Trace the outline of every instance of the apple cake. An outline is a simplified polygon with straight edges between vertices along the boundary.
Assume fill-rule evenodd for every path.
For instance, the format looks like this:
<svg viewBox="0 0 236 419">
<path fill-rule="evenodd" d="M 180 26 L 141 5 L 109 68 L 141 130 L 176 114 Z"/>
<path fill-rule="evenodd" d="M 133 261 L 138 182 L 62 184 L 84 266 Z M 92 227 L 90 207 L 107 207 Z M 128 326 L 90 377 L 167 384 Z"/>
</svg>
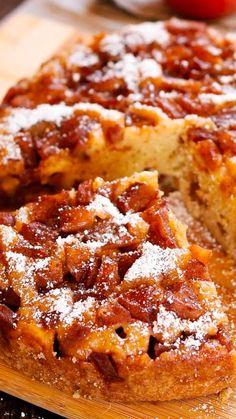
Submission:
<svg viewBox="0 0 236 419">
<path fill-rule="evenodd" d="M 146 23 L 124 27 L 117 33 L 97 35 L 86 43 L 79 40 L 63 50 L 43 65 L 32 78 L 22 80 L 8 91 L 1 106 L 1 134 L 0 151 L 1 157 L 0 193 L 4 202 L 11 196 L 27 200 L 32 199 L 40 193 L 59 190 L 64 187 L 69 188 L 82 180 L 100 176 L 109 180 L 149 168 L 157 168 L 161 174 L 174 176 L 187 206 L 193 214 L 204 222 L 226 251 L 235 257 L 236 243 L 236 194 L 235 189 L 236 167 L 235 124 L 234 120 L 236 99 L 235 88 L 236 53 L 235 36 L 228 34 L 224 35 L 202 23 L 172 19 L 166 22 Z"/>
<path fill-rule="evenodd" d="M 158 188 L 156 172 L 148 171 L 109 182 L 99 178 L 82 182 L 78 188 L 52 195 L 45 195 L 13 212 L 1 212 L 0 239 L 1 252 L 0 305 L 0 356 L 3 361 L 36 379 L 72 394 L 76 397 L 83 396 L 121 401 L 150 400 L 170 400 L 215 393 L 235 383 L 236 358 L 228 328 L 228 321 L 207 270 L 209 252 L 196 245 L 189 245 L 185 236 L 186 229 L 174 216 Z"/>
</svg>

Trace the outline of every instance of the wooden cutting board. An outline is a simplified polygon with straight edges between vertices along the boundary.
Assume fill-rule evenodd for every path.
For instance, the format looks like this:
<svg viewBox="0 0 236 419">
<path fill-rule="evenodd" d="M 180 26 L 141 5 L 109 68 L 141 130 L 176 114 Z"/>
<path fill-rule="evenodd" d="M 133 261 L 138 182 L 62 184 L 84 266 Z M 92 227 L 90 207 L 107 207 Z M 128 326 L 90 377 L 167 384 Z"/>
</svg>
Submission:
<svg viewBox="0 0 236 419">
<path fill-rule="evenodd" d="M 236 392 L 233 392 L 227 401 L 222 401 L 221 396 L 214 396 L 181 402 L 146 403 L 124 404 L 101 402 L 79 399 L 75 399 L 45 385 L 40 384 L 22 376 L 17 372 L 5 366 L 0 363 L 0 390 L 18 397 L 70 419 L 107 419 L 111 418 L 144 419 L 154 418 L 158 419 L 205 418 L 220 418 L 231 419 L 236 418 Z M 46 20 L 31 16 L 17 15 L 5 21 L 0 30 L 0 95 L 2 96 L 8 87 L 20 78 L 32 74 L 43 60 L 47 59 L 50 55 L 75 36 L 75 31 L 72 27 L 53 21 Z M 229 299 L 230 290 L 222 293 Z"/>
</svg>

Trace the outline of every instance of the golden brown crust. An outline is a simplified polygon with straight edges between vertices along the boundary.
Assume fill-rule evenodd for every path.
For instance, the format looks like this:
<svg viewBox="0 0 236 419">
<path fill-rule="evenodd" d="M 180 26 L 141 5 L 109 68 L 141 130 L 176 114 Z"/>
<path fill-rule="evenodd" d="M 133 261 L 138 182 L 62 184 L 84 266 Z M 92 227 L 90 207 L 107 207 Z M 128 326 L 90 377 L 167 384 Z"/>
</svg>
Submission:
<svg viewBox="0 0 236 419">
<path fill-rule="evenodd" d="M 206 348 L 194 356 L 187 354 L 184 358 L 177 360 L 174 355 L 170 353 L 165 357 L 154 361 L 149 359 L 144 355 L 128 362 L 125 368 L 125 373 L 123 382 L 110 383 L 104 380 L 96 369 L 93 364 L 81 361 L 75 364 L 69 359 L 58 360 L 54 358 L 45 359 L 41 356 L 36 356 L 28 347 L 23 347 L 14 342 L 10 349 L 5 342 L 1 342 L 0 359 L 13 368 L 32 378 L 71 394 L 76 398 L 83 397 L 88 398 L 127 402 L 140 401 L 158 401 L 183 399 L 217 393 L 226 388 L 235 385 L 235 378 L 232 374 L 236 367 L 235 352 L 228 353 L 225 349 L 219 346 Z M 209 359 L 211 363 L 211 368 L 209 368 Z"/>
</svg>

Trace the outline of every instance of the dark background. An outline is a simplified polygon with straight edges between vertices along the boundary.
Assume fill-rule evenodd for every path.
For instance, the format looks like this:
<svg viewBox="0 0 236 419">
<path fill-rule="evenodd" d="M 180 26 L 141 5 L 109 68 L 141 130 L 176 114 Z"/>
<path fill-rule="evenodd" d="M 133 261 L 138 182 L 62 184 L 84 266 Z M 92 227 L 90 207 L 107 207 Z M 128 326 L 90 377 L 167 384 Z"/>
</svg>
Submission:
<svg viewBox="0 0 236 419">
<path fill-rule="evenodd" d="M 24 1 L 22 0 L 0 0 L 0 19 L 2 18 L 21 3 Z"/>
<path fill-rule="evenodd" d="M 20 400 L 12 397 L 4 393 L 0 392 L 0 419 L 62 419 L 61 417 L 31 405 Z"/>
</svg>

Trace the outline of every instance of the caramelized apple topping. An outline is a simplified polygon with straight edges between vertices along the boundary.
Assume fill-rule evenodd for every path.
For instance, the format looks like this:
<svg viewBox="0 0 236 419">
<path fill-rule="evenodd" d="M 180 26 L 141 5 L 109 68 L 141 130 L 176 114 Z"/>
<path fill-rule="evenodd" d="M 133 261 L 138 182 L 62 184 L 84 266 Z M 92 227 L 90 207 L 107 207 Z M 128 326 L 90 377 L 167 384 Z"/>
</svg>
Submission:
<svg viewBox="0 0 236 419">
<path fill-rule="evenodd" d="M 0 328 L 5 337 L 8 333 L 22 334 L 29 340 L 29 344 L 47 348 L 57 359 L 68 356 L 82 359 L 92 363 L 108 383 L 121 380 L 115 355 L 122 349 L 124 357 L 146 353 L 152 361 L 164 352 L 194 345 L 199 348 L 204 340 L 215 338 L 224 346 L 230 345 L 223 332 L 225 318 L 217 304 L 210 303 L 208 308 L 202 299 L 202 289 L 206 289 L 208 298 L 215 302 L 214 288 L 209 279 L 207 270 L 208 252 L 195 245 L 181 247 L 176 237 L 177 229 L 166 202 L 159 197 L 156 173 L 144 172 L 132 177 L 105 183 L 101 178 L 79 184 L 78 190 L 40 197 L 35 203 L 29 204 L 14 213 L 3 213 L 0 228 L 1 257 L 0 262 Z"/>
<path fill-rule="evenodd" d="M 89 357 L 89 361 L 90 359 L 95 365 L 98 370 L 104 377 L 108 382 L 117 382 L 122 381 L 122 379 L 118 374 L 116 366 L 112 358 L 112 356 L 107 354 L 101 353 L 92 352 Z"/>
<path fill-rule="evenodd" d="M 7 333 L 13 329 L 15 322 L 16 316 L 14 312 L 4 304 L 0 304 L 0 331 L 1 335 L 3 332 L 3 336 L 7 335 Z"/>
<path fill-rule="evenodd" d="M 150 225 L 149 233 L 150 235 L 150 241 L 155 244 L 159 245 L 161 247 L 169 247 L 173 248 L 177 246 L 176 245 L 175 239 L 172 232 L 169 224 L 168 209 L 166 208 L 166 204 L 164 200 L 163 200 L 157 204 L 155 204 L 148 209 L 144 211 L 143 216 L 144 220 Z"/>
</svg>

